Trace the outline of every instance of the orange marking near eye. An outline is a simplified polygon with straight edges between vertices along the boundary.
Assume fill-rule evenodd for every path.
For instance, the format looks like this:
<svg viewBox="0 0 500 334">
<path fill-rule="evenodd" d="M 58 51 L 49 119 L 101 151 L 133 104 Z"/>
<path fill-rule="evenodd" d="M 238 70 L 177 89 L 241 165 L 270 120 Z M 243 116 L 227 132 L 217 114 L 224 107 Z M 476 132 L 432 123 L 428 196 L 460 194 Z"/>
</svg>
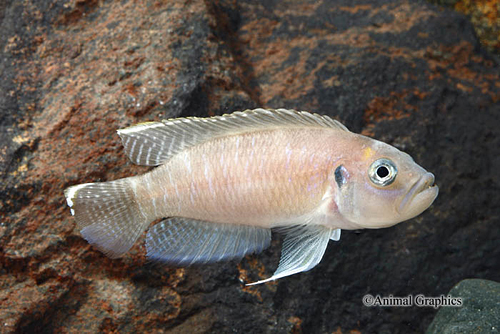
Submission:
<svg viewBox="0 0 500 334">
<path fill-rule="evenodd" d="M 371 147 L 366 147 L 363 151 L 363 156 L 365 160 L 371 158 L 374 154 L 373 148 L 372 150 Z"/>
</svg>

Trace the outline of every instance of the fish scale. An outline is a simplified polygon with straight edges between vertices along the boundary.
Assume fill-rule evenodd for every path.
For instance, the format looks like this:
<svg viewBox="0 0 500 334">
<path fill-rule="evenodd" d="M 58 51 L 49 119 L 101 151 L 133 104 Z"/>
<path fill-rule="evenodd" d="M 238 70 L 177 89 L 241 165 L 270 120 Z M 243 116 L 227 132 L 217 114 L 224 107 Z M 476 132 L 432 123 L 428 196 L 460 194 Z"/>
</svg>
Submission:
<svg viewBox="0 0 500 334">
<path fill-rule="evenodd" d="M 191 164 L 191 172 L 175 179 L 180 192 L 181 212 L 175 204 L 163 211 L 163 216 L 179 216 L 197 219 L 203 219 L 220 223 L 261 224 L 267 227 L 278 225 L 284 220 L 300 216 L 313 209 L 326 191 L 328 171 L 333 167 L 328 164 L 331 159 L 327 153 L 317 155 L 317 160 L 311 161 L 302 152 L 302 145 L 306 145 L 308 152 L 319 149 L 317 144 L 332 135 L 320 128 L 313 134 L 300 129 L 283 131 L 279 129 L 260 133 L 252 133 L 239 137 L 232 136 L 222 139 L 226 142 L 222 146 L 220 141 L 206 143 L 195 147 L 173 158 L 168 162 L 154 171 L 153 179 L 160 180 L 166 170 L 185 170 L 186 154 Z M 243 167 L 250 158 L 250 149 L 247 144 L 251 142 L 252 137 L 256 138 L 255 151 L 260 153 L 246 175 Z M 203 160 L 203 152 L 211 152 L 209 159 L 209 167 L 216 196 L 212 195 L 209 190 L 209 182 L 205 177 L 204 169 L 207 167 Z M 291 141 L 295 146 L 292 155 L 292 168 L 285 169 L 286 154 L 284 148 Z M 220 146 L 226 152 L 235 152 L 237 140 L 240 140 L 239 160 L 235 162 L 234 153 L 221 160 Z M 313 163 L 321 165 L 321 169 L 317 171 L 309 167 Z M 193 193 L 190 189 L 194 183 L 195 190 L 194 203 L 190 199 Z M 221 172 L 226 167 L 228 171 L 227 177 L 223 177 Z M 172 188 L 167 190 L 168 194 L 173 192 Z M 295 182 L 287 182 L 290 177 Z M 150 190 L 143 188 L 145 194 Z M 319 175 L 315 180 L 315 172 Z M 273 159 L 266 158 L 269 154 Z M 261 212 L 256 216 L 255 211 Z M 265 172 L 261 174 L 261 167 Z M 269 145 L 271 141 L 275 145 Z"/>
</svg>

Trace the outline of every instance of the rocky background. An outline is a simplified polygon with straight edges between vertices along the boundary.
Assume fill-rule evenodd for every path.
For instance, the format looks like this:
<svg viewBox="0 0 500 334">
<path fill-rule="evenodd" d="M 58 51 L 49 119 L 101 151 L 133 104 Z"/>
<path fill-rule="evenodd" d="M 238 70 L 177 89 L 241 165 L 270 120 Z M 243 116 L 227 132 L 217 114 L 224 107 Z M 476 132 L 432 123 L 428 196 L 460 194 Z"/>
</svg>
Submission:
<svg viewBox="0 0 500 334">
<path fill-rule="evenodd" d="M 482 43 L 467 17 L 453 10 L 418 0 L 327 0 L 319 1 L 237 0 L 203 1 L 5 0 L 0 3 L 0 178 L 0 332 L 65 332 L 270 333 L 424 333 L 437 311 L 432 308 L 367 308 L 361 303 L 364 294 L 440 296 L 464 278 L 483 278 L 500 282 L 500 125 L 500 92 L 498 44 Z M 416 219 L 384 230 L 344 231 L 340 242 L 331 242 L 322 261 L 314 270 L 264 285 L 245 288 L 244 283 L 270 276 L 277 266 L 280 253 L 279 237 L 265 253 L 234 262 L 184 269 L 147 264 L 143 243 L 138 243 L 124 258 L 111 261 L 81 239 L 64 200 L 63 189 L 78 183 L 111 180 L 148 171 L 127 161 L 115 130 L 139 122 L 179 116 L 205 116 L 260 106 L 306 110 L 335 116 L 352 130 L 387 142 L 411 154 L 418 163 L 434 173 L 441 192 L 434 206 Z M 493 30 L 499 19 L 497 1 L 477 1 L 487 12 Z M 444 1 L 467 14 L 470 1 Z"/>
</svg>

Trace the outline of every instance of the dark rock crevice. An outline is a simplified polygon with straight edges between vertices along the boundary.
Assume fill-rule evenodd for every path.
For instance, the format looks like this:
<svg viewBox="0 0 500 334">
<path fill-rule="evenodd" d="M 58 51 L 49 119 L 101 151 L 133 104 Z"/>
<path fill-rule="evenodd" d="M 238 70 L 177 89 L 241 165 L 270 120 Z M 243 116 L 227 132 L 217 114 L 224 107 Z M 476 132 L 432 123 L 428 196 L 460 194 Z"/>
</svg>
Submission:
<svg viewBox="0 0 500 334">
<path fill-rule="evenodd" d="M 263 102 L 261 98 L 260 86 L 254 70 L 253 65 L 245 53 L 245 43 L 241 38 L 239 31 L 241 24 L 241 8 L 237 2 L 225 0 L 215 1 L 204 0 L 209 13 L 213 19 L 211 26 L 212 31 L 216 39 L 225 45 L 228 51 L 232 57 L 238 78 L 238 83 L 242 90 L 247 93 L 256 106 L 263 106 Z"/>
</svg>

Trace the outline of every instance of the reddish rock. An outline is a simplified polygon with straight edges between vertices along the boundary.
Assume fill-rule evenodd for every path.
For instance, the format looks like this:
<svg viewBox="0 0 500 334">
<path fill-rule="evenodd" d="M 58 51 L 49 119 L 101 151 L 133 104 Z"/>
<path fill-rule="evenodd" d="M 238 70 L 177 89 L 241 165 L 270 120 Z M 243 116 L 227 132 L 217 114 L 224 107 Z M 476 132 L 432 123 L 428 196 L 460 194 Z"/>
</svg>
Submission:
<svg viewBox="0 0 500 334">
<path fill-rule="evenodd" d="M 240 332 L 245 333 L 280 332 L 424 332 L 436 311 L 431 308 L 365 308 L 361 302 L 365 293 L 404 296 L 411 294 L 440 295 L 464 278 L 500 279 L 498 238 L 500 145 L 499 114 L 500 93 L 498 60 L 482 49 L 468 21 L 462 15 L 418 1 L 377 0 L 343 0 L 291 2 L 265 1 L 112 1 L 74 0 L 66 3 L 49 0 L 9 1 L 0 4 L 1 29 L 0 48 L 0 170 L 2 179 L 0 210 L 0 332 Z M 330 244 L 322 262 L 312 271 L 260 286 L 246 287 L 241 283 L 268 277 L 278 265 L 280 241 L 260 255 L 250 256 L 241 261 L 185 269 L 147 264 L 142 241 L 120 260 L 110 260 L 81 239 L 65 203 L 63 190 L 73 184 L 114 179 L 146 172 L 147 168 L 133 165 L 126 158 L 115 130 L 139 122 L 187 115 L 209 116 L 258 106 L 291 108 L 333 115 L 353 130 L 381 139 L 410 153 L 423 166 L 434 173 L 442 193 L 431 209 L 416 219 L 388 229 L 343 233 L 340 242 Z"/>
</svg>

